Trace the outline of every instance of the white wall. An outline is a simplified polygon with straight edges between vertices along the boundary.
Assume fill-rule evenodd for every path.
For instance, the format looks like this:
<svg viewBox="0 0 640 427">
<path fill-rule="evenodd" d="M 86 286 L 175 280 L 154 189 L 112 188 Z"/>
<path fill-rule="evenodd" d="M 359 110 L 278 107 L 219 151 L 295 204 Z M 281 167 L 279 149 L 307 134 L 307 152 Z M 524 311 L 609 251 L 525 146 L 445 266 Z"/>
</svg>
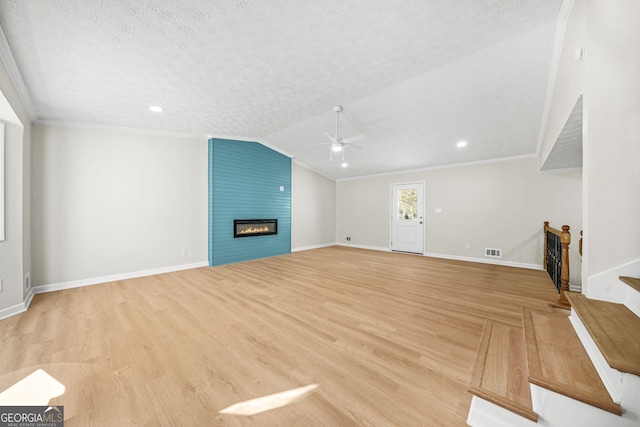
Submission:
<svg viewBox="0 0 640 427">
<path fill-rule="evenodd" d="M 370 177 L 361 179 L 337 181 L 337 218 L 336 241 L 344 243 L 343 236 L 352 236 L 351 244 L 385 249 L 389 248 L 390 218 L 390 188 L 393 183 L 425 181 L 426 225 L 425 253 L 454 258 L 470 258 L 490 260 L 484 256 L 484 247 L 501 248 L 503 252 L 502 262 L 531 266 L 542 266 L 542 223 L 547 220 L 558 229 L 564 224 L 571 225 L 574 238 L 572 249 L 572 281 L 579 283 L 581 277 L 577 254 L 579 231 L 582 227 L 581 210 L 582 177 L 580 171 L 551 174 L 538 172 L 538 158 L 531 157 L 498 162 Z M 433 211 L 437 208 L 443 209 L 439 215 Z M 465 249 L 467 242 L 472 248 Z"/>
<path fill-rule="evenodd" d="M 309 169 L 294 160 L 292 166 L 292 251 L 334 243 L 336 226 L 336 182 Z"/>
<path fill-rule="evenodd" d="M 0 61 L 0 120 L 6 123 L 5 156 L 5 240 L 0 242 L 0 277 L 3 281 L 3 289 L 0 293 L 0 318 L 18 311 L 24 300 L 26 294 L 23 284 L 25 275 L 31 267 L 29 238 L 30 220 L 29 212 L 30 196 L 29 180 L 30 168 L 29 155 L 31 143 L 31 122 L 15 88 L 4 66 Z"/>
<path fill-rule="evenodd" d="M 586 42 L 584 18 L 585 10 L 584 0 L 576 0 L 567 20 L 557 73 L 547 121 L 541 146 L 539 162 L 540 168 L 544 164 L 571 112 L 579 96 L 585 92 L 585 61 L 575 61 L 575 51 L 577 47 L 584 47 Z"/>
<path fill-rule="evenodd" d="M 206 262 L 207 258 L 207 140 L 127 131 L 45 125 L 33 125 L 33 201 L 32 208 L 33 230 L 33 282 L 34 286 L 57 284 L 106 276 Z M 183 248 L 187 248 L 189 254 L 183 255 Z"/>
<path fill-rule="evenodd" d="M 586 90 L 584 100 L 585 115 L 584 140 L 585 202 L 585 263 L 584 274 L 589 278 L 614 267 L 640 259 L 640 26 L 637 21 L 640 16 L 640 2 L 636 0 L 591 0 L 586 2 Z"/>
</svg>

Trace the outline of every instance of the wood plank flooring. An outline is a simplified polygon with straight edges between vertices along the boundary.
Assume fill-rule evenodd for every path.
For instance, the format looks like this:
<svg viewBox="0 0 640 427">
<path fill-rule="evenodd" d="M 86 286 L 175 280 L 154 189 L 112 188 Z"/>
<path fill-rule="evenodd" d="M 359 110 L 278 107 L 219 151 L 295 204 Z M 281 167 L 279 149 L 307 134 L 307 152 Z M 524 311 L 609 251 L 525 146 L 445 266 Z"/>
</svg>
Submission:
<svg viewBox="0 0 640 427">
<path fill-rule="evenodd" d="M 536 423 L 539 416 L 533 411 L 528 375 L 526 347 L 523 329 L 487 321 L 485 325 L 469 387 L 471 393 L 481 398 L 511 411 Z"/>
<path fill-rule="evenodd" d="M 65 407 L 65 426 L 464 426 L 471 398 L 467 390 L 485 320 L 520 327 L 522 320 L 521 307 L 545 310 L 558 296 L 545 272 L 335 246 L 213 268 L 208 267 L 36 295 L 28 312 L 0 321 L 0 391 L 41 367 L 66 386 L 65 394 L 51 402 Z M 315 392 L 295 404 L 249 417 L 222 415 L 217 412 L 234 403 L 314 383 L 320 384 Z"/>
<path fill-rule="evenodd" d="M 594 341 L 610 367 L 619 371 L 640 376 L 640 318 L 622 304 L 590 299 L 579 293 L 568 292 L 567 294 L 570 302 L 578 316 Z"/>
<path fill-rule="evenodd" d="M 527 355 L 529 378 L 529 382 L 612 413 L 618 415 L 623 414 L 620 405 L 613 402 L 609 394 L 567 316 L 549 312 L 524 309 L 523 318 Z"/>
</svg>

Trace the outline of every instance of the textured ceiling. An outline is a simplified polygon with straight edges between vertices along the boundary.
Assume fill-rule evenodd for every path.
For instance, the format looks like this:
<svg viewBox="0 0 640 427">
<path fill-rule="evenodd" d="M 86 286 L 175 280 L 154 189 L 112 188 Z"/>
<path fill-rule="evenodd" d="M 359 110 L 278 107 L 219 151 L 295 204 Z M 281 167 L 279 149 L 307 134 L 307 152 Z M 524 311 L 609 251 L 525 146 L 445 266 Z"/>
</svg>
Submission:
<svg viewBox="0 0 640 427">
<path fill-rule="evenodd" d="M 229 1 L 121 0 L 1 0 L 0 23 L 39 120 L 89 123 L 202 135 L 228 135 L 261 140 L 288 153 L 327 176 L 339 178 L 536 153 L 560 0 L 233 0 Z M 361 150 L 347 150 L 348 169 L 328 160 L 327 146 L 313 145 L 327 141 L 322 132 L 335 130 L 333 104 L 345 105 L 345 119 L 341 135 L 365 134 Z M 461 151 L 454 147 L 459 138 L 468 140 L 468 147 Z M 161 105 L 166 110 L 160 114 L 149 112 L 149 105 Z"/>
<path fill-rule="evenodd" d="M 578 168 L 583 166 L 583 96 L 580 95 L 558 137 L 541 169 L 544 170 L 549 170 L 571 168 Z"/>
</svg>

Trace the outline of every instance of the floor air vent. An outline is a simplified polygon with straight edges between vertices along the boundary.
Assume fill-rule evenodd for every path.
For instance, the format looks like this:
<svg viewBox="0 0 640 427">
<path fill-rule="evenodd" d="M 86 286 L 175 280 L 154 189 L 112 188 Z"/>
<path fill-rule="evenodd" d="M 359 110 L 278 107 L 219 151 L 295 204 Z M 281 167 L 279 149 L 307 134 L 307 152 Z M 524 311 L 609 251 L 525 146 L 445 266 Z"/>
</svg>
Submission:
<svg viewBox="0 0 640 427">
<path fill-rule="evenodd" d="M 490 257 L 501 258 L 501 249 L 489 248 L 485 248 L 485 256 Z"/>
</svg>

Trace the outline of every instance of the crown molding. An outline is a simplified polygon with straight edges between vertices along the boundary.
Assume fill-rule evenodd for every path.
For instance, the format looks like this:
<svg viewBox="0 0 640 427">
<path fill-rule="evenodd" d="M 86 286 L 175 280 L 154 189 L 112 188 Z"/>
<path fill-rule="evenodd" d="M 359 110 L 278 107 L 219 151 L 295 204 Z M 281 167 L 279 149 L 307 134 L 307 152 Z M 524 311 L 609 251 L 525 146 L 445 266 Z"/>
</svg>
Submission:
<svg viewBox="0 0 640 427">
<path fill-rule="evenodd" d="M 147 135 L 164 136 L 182 138 L 204 138 L 202 135 L 185 133 L 136 128 L 124 127 L 81 122 L 50 120 L 42 120 L 38 119 L 33 124 L 37 125 L 59 127 L 74 128 L 100 130 L 131 133 Z"/>
<path fill-rule="evenodd" d="M 5 35 L 4 31 L 0 25 L 0 58 L 6 69 L 12 83 L 16 90 L 26 112 L 32 122 L 37 121 L 37 113 L 35 109 L 25 85 L 24 81 L 21 75 L 12 52 Z"/>
<path fill-rule="evenodd" d="M 359 176 L 336 179 L 337 182 L 347 181 L 372 178 L 383 176 L 400 175 L 414 173 L 434 171 L 439 170 L 482 165 L 505 162 L 536 158 L 539 157 L 534 153 L 528 154 L 514 156 L 491 159 L 443 165 L 436 166 L 416 169 L 404 170 Z"/>
</svg>

